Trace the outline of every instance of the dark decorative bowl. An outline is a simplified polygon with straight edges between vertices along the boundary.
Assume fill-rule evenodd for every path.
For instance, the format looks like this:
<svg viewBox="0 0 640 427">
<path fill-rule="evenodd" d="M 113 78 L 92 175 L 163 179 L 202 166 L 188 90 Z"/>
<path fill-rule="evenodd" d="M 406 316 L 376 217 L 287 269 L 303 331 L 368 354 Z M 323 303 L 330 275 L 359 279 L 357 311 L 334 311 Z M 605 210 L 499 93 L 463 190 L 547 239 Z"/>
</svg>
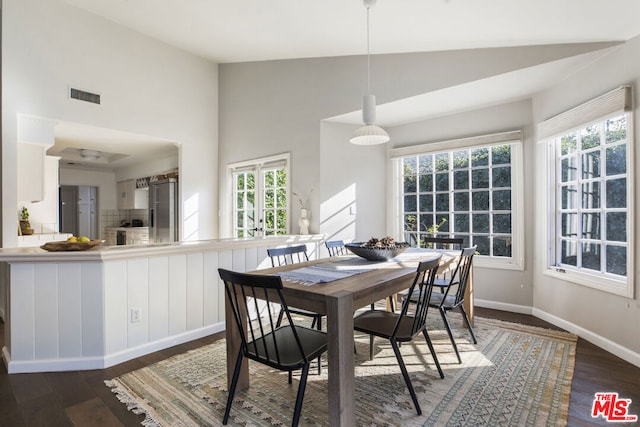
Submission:
<svg viewBox="0 0 640 427">
<path fill-rule="evenodd" d="M 393 258 L 406 250 L 409 245 L 408 243 L 398 243 L 393 247 L 373 247 L 365 246 L 365 243 L 357 242 L 353 243 L 348 243 L 344 246 L 353 253 L 370 261 L 386 261 Z"/>
</svg>

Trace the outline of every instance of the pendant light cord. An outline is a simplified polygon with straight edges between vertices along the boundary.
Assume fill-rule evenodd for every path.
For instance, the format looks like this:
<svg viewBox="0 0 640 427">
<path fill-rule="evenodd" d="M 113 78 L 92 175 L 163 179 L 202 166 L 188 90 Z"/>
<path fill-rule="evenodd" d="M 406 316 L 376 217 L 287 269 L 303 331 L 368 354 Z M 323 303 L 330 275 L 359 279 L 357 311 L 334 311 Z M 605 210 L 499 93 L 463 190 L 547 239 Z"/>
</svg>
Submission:
<svg viewBox="0 0 640 427">
<path fill-rule="evenodd" d="M 367 61 L 367 94 L 371 94 L 370 85 L 370 35 L 370 30 L 369 17 L 370 7 L 367 7 Z"/>
</svg>

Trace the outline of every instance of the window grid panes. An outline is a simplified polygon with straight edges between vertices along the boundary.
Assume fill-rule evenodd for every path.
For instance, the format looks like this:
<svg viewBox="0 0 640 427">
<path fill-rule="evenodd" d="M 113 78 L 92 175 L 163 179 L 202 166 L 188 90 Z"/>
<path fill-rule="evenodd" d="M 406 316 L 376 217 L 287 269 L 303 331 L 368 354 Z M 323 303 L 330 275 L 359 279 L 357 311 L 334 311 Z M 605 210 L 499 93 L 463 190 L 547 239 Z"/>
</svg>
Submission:
<svg viewBox="0 0 640 427">
<path fill-rule="evenodd" d="M 233 174 L 234 188 L 234 228 L 236 237 L 255 237 L 255 222 L 255 173 L 252 171 L 246 171 L 244 172 L 237 172 Z"/>
<path fill-rule="evenodd" d="M 513 236 L 512 187 L 512 156 L 510 144 L 485 147 L 475 147 L 442 153 L 414 155 L 402 158 L 402 214 L 405 239 L 415 246 L 425 247 L 423 238 L 436 235 L 442 237 L 463 237 L 465 246 L 477 245 L 480 255 L 509 258 L 513 256 L 512 241 Z"/>
<path fill-rule="evenodd" d="M 274 165 L 264 166 L 260 164 L 247 166 L 243 165 L 243 169 L 232 172 L 233 186 L 233 235 L 237 238 L 285 235 L 289 233 L 288 216 L 288 188 L 287 165 Z"/>
<path fill-rule="evenodd" d="M 628 222 L 627 177 L 628 168 L 627 157 L 627 115 L 621 114 L 557 137 L 555 141 L 557 157 L 556 207 L 556 252 L 555 259 L 556 265 L 565 268 L 623 278 L 627 275 Z"/>
<path fill-rule="evenodd" d="M 262 179 L 263 185 L 262 189 L 263 201 L 264 235 L 268 236 L 283 235 L 287 234 L 287 177 L 285 168 L 276 168 L 278 169 L 267 170 L 263 171 Z"/>
</svg>

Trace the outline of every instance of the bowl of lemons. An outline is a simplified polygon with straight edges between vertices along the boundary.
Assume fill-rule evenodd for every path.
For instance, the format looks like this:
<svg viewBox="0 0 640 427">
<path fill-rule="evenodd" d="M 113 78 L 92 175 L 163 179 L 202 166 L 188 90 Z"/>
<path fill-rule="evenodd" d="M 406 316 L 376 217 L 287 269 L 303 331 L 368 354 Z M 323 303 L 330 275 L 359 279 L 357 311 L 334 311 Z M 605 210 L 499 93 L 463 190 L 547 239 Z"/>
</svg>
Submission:
<svg viewBox="0 0 640 427">
<path fill-rule="evenodd" d="M 97 240 L 92 240 L 86 236 L 71 236 L 65 241 L 48 242 L 41 246 L 42 249 L 53 252 L 58 251 L 79 251 L 88 250 L 93 248 L 103 243 L 103 240 L 95 239 Z"/>
</svg>

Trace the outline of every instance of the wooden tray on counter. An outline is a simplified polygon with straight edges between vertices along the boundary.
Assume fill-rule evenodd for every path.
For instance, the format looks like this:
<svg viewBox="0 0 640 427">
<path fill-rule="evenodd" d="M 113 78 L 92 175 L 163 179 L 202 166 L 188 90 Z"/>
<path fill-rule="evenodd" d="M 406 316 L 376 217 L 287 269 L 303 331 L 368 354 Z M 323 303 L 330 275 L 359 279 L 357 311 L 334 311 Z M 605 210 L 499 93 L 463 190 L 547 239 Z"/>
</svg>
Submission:
<svg viewBox="0 0 640 427">
<path fill-rule="evenodd" d="M 91 249 L 103 243 L 105 240 L 92 240 L 88 242 L 68 242 L 64 241 L 48 242 L 39 247 L 47 251 L 53 252 L 60 251 L 82 251 Z"/>
</svg>

